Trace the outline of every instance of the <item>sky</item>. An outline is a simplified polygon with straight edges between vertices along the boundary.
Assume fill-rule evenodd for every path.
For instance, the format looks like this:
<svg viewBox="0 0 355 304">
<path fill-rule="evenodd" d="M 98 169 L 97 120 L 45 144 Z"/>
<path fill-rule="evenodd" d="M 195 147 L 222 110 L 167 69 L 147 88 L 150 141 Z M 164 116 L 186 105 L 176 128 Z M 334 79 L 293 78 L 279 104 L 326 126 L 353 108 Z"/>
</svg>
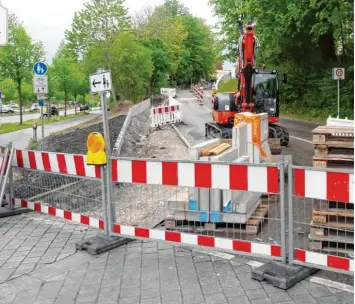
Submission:
<svg viewBox="0 0 355 304">
<path fill-rule="evenodd" d="M 75 11 L 79 11 L 87 0 L 0 0 L 3 6 L 9 9 L 9 13 L 15 13 L 19 19 L 23 24 L 34 40 L 39 40 L 43 42 L 45 49 L 47 62 L 50 63 L 58 48 L 60 41 L 65 38 L 64 33 L 66 29 L 70 29 L 71 24 Z M 179 1 L 189 8 L 191 13 L 196 16 L 205 19 L 208 24 L 212 25 L 216 23 L 218 19 L 214 16 L 212 7 L 208 6 L 208 0 L 181 0 Z M 165 0 L 125 0 L 125 5 L 131 14 L 137 11 L 143 6 L 149 4 L 154 6 L 162 4 Z"/>
</svg>

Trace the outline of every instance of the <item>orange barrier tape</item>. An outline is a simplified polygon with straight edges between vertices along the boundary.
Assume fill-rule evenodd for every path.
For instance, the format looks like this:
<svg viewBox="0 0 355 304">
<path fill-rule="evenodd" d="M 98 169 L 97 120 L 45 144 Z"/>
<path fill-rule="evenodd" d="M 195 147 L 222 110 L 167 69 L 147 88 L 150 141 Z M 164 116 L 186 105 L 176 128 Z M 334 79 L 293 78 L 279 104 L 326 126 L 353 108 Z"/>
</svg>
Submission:
<svg viewBox="0 0 355 304">
<path fill-rule="evenodd" d="M 260 116 L 256 115 L 250 116 L 246 115 L 243 113 L 236 113 L 234 119 L 234 127 L 235 127 L 240 123 L 243 121 L 247 122 L 252 124 L 252 142 L 258 149 L 262 157 L 267 157 L 267 153 L 262 149 L 261 144 L 261 135 L 260 137 L 261 129 L 261 123 Z"/>
</svg>

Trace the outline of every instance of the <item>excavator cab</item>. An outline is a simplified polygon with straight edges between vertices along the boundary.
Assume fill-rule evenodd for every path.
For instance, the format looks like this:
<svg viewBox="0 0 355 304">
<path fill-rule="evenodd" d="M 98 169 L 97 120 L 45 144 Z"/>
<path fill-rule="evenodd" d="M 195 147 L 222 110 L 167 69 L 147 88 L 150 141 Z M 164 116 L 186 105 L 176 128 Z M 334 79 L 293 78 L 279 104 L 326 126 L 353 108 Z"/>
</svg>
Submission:
<svg viewBox="0 0 355 304">
<path fill-rule="evenodd" d="M 254 109 L 255 113 L 268 113 L 269 117 L 269 120 L 272 120 L 272 122 L 276 122 L 278 120 L 279 112 L 279 84 L 278 75 L 276 70 L 269 70 L 255 69 L 255 73 L 253 75 L 253 91 Z"/>
</svg>

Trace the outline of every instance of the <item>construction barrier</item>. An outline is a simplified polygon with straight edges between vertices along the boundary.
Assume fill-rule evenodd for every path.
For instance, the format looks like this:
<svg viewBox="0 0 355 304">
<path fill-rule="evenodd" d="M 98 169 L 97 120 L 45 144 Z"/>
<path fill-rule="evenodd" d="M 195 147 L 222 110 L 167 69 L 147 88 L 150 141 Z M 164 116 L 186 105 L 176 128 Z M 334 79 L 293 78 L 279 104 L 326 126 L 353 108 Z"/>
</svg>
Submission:
<svg viewBox="0 0 355 304">
<path fill-rule="evenodd" d="M 105 230 L 105 235 L 126 236 L 130 238 L 147 239 L 214 248 L 245 255 L 250 255 L 323 269 L 350 274 L 354 273 L 353 248 L 353 226 L 354 182 L 353 171 L 299 167 L 288 164 L 288 186 L 283 179 L 284 162 L 281 158 L 278 163 L 249 163 L 248 159 L 235 161 L 226 159 L 214 160 L 208 155 L 205 160 L 176 161 L 132 158 L 110 158 L 112 168 L 110 186 L 105 182 L 104 167 L 86 165 L 86 156 L 38 151 L 16 150 L 10 146 L 0 148 L 0 159 L 2 164 L 12 164 L 2 168 L 2 187 L 6 190 L 5 201 L 10 204 L 70 220 Z M 112 185 L 113 197 L 111 202 L 107 201 L 105 193 Z M 285 204 L 284 189 L 288 189 L 288 204 Z"/>
<path fill-rule="evenodd" d="M 174 88 L 161 88 L 160 93 L 162 95 L 167 95 L 169 97 L 174 97 L 172 98 L 176 97 L 176 89 Z"/>
<path fill-rule="evenodd" d="M 150 118 L 150 126 L 154 128 L 168 125 L 177 123 L 182 121 L 183 117 L 182 118 L 182 113 L 179 105 L 175 105 L 171 106 L 167 106 L 157 107 L 151 109 Z"/>
<path fill-rule="evenodd" d="M 289 213 L 290 262 L 297 264 L 304 265 L 327 270 L 334 270 L 353 274 L 354 270 L 354 180 L 353 171 L 348 171 L 336 169 L 325 169 L 294 166 L 289 168 L 289 178 L 294 182 L 289 184 L 289 209 L 293 211 Z"/>
</svg>

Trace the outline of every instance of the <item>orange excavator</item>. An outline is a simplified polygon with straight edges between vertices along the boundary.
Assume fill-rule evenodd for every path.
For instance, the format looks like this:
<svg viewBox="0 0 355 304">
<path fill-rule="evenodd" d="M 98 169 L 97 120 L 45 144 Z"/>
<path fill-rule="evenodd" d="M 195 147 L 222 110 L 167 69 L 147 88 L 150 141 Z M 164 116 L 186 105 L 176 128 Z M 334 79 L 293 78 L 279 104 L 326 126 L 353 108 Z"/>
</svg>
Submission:
<svg viewBox="0 0 355 304">
<path fill-rule="evenodd" d="M 289 142 L 289 133 L 287 129 L 281 126 L 276 124 L 279 120 L 279 109 L 280 99 L 278 74 L 276 70 L 266 70 L 264 64 L 262 69 L 256 68 L 256 58 L 259 47 L 259 41 L 255 36 L 254 23 L 249 23 L 240 34 L 239 42 L 237 47 L 238 53 L 238 58 L 237 79 L 228 79 L 220 82 L 213 97 L 212 102 L 213 106 L 212 111 L 213 122 L 205 123 L 205 129 L 206 137 L 213 138 L 231 138 L 235 114 L 241 112 L 268 113 L 269 125 L 269 138 L 280 138 L 280 145 L 287 146 Z M 286 74 L 282 82 L 286 83 Z M 233 85 L 225 84 L 228 82 Z"/>
</svg>

